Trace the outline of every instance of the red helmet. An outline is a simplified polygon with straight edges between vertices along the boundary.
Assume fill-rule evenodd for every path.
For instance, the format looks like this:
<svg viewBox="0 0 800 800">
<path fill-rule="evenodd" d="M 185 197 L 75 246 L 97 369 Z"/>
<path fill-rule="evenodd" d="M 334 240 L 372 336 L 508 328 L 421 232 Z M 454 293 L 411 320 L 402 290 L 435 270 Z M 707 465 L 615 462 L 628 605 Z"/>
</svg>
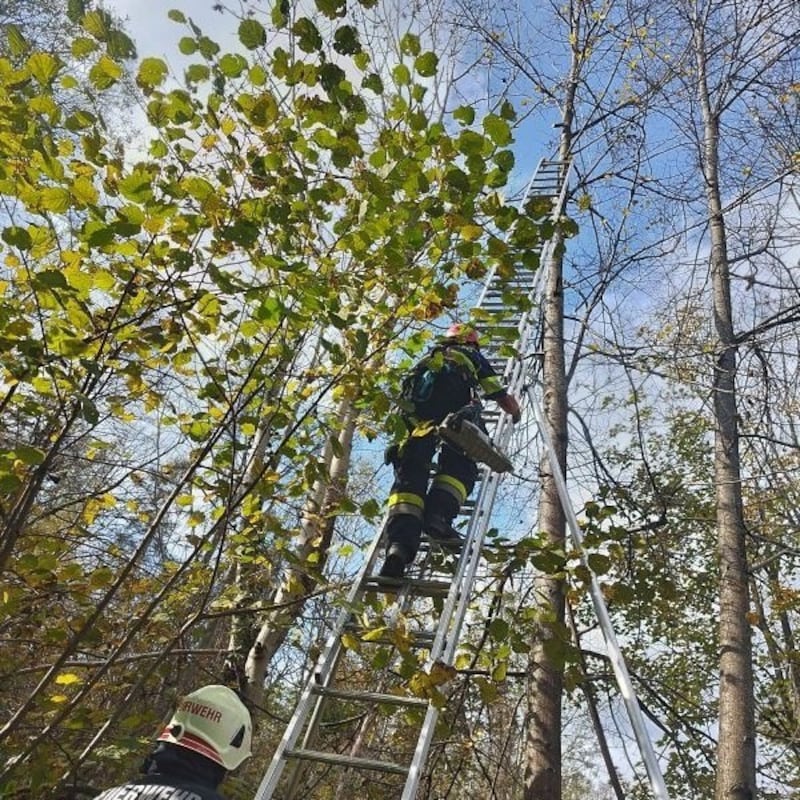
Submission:
<svg viewBox="0 0 800 800">
<path fill-rule="evenodd" d="M 454 323 L 448 329 L 444 337 L 458 342 L 468 344 L 479 345 L 479 335 L 477 330 L 473 327 L 467 324 L 461 323 Z"/>
</svg>

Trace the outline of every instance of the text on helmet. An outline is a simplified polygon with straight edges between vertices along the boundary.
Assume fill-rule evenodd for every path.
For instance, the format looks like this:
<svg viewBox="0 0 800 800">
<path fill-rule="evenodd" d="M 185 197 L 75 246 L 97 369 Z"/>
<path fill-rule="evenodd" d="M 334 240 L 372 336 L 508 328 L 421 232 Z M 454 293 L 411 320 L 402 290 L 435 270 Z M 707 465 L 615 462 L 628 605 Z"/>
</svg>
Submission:
<svg viewBox="0 0 800 800">
<path fill-rule="evenodd" d="M 179 705 L 180 709 L 195 716 L 208 719 L 216 723 L 221 721 L 222 714 L 217 708 L 189 700 L 183 700 Z"/>
</svg>

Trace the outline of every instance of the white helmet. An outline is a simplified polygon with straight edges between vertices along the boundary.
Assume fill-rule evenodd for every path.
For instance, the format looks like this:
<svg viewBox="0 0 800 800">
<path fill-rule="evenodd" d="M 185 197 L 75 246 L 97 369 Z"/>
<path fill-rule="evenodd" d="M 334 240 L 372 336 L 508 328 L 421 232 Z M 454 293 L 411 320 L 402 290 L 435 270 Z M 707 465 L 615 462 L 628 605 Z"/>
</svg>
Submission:
<svg viewBox="0 0 800 800">
<path fill-rule="evenodd" d="M 170 721 L 157 740 L 175 744 L 200 754 L 229 770 L 233 770 L 251 755 L 252 725 L 250 713 L 234 691 L 223 685 L 207 685 L 183 697 Z"/>
</svg>

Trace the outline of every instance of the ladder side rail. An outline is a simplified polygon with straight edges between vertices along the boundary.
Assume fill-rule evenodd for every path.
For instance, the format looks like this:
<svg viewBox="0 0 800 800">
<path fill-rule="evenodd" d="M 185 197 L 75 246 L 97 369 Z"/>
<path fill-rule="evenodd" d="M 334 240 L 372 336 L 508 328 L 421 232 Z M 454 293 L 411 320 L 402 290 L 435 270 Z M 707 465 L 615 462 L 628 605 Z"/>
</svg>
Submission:
<svg viewBox="0 0 800 800">
<path fill-rule="evenodd" d="M 524 191 L 521 199 L 518 205 L 519 210 L 523 208 L 533 187 L 536 177 L 541 171 L 547 159 L 541 158 L 532 174 L 530 179 Z M 493 266 L 490 271 L 486 279 L 477 303 L 477 307 L 482 306 L 491 283 L 495 276 L 497 267 Z M 506 232 L 506 238 L 511 231 Z"/>
<path fill-rule="evenodd" d="M 480 553 L 489 521 L 489 512 L 481 513 L 480 508 L 485 505 L 491 508 L 501 476 L 486 467 L 478 502 L 471 516 L 468 531 L 457 574 L 451 587 L 430 654 L 431 662 L 439 660 L 449 664 L 453 659 L 470 598 L 470 593 L 480 561 Z M 440 710 L 430 703 L 420 733 L 401 800 L 414 800 L 420 776 L 429 752 Z M 481 497 L 488 498 L 482 501 Z"/>
<path fill-rule="evenodd" d="M 254 800 L 267 800 L 272 797 L 286 765 L 286 753 L 294 748 L 303 730 L 304 720 L 310 716 L 312 704 L 320 702 L 323 698 L 317 696 L 315 688 L 319 686 L 328 686 L 342 650 L 341 634 L 351 614 L 350 608 L 354 605 L 361 590 L 361 585 L 372 563 L 379 544 L 379 537 L 374 537 L 366 556 L 358 577 L 354 582 L 348 594 L 345 607 L 339 612 L 336 622 L 300 696 L 297 706 L 274 753 L 269 766 L 254 796 Z"/>
<path fill-rule="evenodd" d="M 480 562 L 480 554 L 488 527 L 492 510 L 501 479 L 500 475 L 484 467 L 480 488 L 470 519 L 463 549 L 456 574 L 440 618 L 440 624 L 430 651 L 430 660 L 435 663 L 438 659 L 448 664 L 453 661 L 470 600 L 471 591 Z M 401 800 L 414 800 L 419 779 L 428 755 L 438 717 L 438 709 L 431 704 L 424 720 Z M 509 439 L 512 426 L 507 414 L 500 414 L 492 434 L 494 441 Z M 522 383 L 524 372 L 519 355 L 508 358 L 505 374 L 511 371 L 515 378 L 514 383 Z M 518 323 L 519 345 L 526 344 L 525 333 L 531 326 L 526 312 Z"/>
<path fill-rule="evenodd" d="M 617 681 L 644 763 L 655 797 L 659 800 L 668 800 L 668 793 L 652 743 L 648 735 L 638 700 L 611 622 L 604 598 L 595 574 L 590 567 L 583 545 L 583 538 L 577 518 L 569 497 L 565 477 L 560 467 L 546 424 L 542 408 L 534 396 L 532 387 L 527 385 L 527 394 L 546 451 L 561 503 L 564 511 L 571 540 L 582 564 L 590 576 L 590 595 L 603 635 Z M 536 273 L 535 285 L 531 298 L 540 308 L 543 290 L 541 285 L 552 255 L 553 241 L 547 240 L 540 256 L 540 267 Z M 571 160 L 567 162 L 561 162 L 563 182 L 551 218 L 555 223 L 563 212 L 572 164 Z"/>
<path fill-rule="evenodd" d="M 329 686 L 343 650 L 341 637 L 374 562 L 381 538 L 377 535 L 373 540 L 357 579 L 354 583 L 323 650 L 302 692 L 296 709 L 255 796 L 255 800 L 265 800 L 273 796 L 287 762 L 287 754 L 294 749 L 300 734 L 305 731 L 304 742 L 312 735 L 323 698 L 318 689 Z M 472 511 L 466 538 L 430 651 L 431 660 L 452 661 L 467 611 L 471 593 L 481 558 L 481 551 L 501 477 L 486 466 L 478 498 Z M 555 221 L 561 213 L 566 192 L 570 163 L 541 159 L 519 203 L 521 208 L 533 192 L 555 201 L 551 217 Z M 413 800 L 421 771 L 426 760 L 438 716 L 438 708 L 429 704 L 403 794 L 403 800 Z M 504 374 L 510 390 L 516 392 L 522 389 L 525 378 L 524 359 L 521 355 L 528 346 L 532 327 L 529 312 L 523 312 L 517 324 L 516 354 L 507 360 Z M 548 249 L 552 244 L 549 240 L 539 249 L 539 268 L 533 272 L 529 297 L 537 296 Z M 500 413 L 494 427 L 495 436 L 508 442 L 512 426 L 507 414 Z M 482 305 L 494 287 L 496 272 L 494 267 L 485 281 L 478 305 Z M 409 591 L 407 586 L 398 593 L 398 604 L 409 602 Z M 504 284 L 498 288 L 501 299 Z M 312 705 L 316 700 L 317 704 L 312 713 Z"/>
<path fill-rule="evenodd" d="M 479 554 L 488 525 L 501 477 L 486 467 L 480 490 L 470 520 L 465 545 L 474 548 L 469 552 L 477 557 L 470 560 L 462 559 L 468 569 L 463 576 L 471 587 L 479 562 Z M 508 358 L 505 375 L 510 374 L 509 390 L 522 392 L 526 375 L 523 360 L 519 354 L 526 351 L 534 325 L 528 312 L 523 312 L 518 324 L 517 355 Z M 507 414 L 501 414 L 491 435 L 500 447 L 504 446 L 510 438 L 513 426 Z M 470 593 L 461 591 L 455 622 L 454 634 L 447 637 L 453 651 L 464 619 Z M 564 173 L 564 181 L 557 197 L 558 203 L 554 206 L 551 217 L 555 221 L 562 212 L 561 206 L 566 195 L 567 169 Z M 549 239 L 542 248 L 541 263 L 546 264 L 553 246 Z M 531 291 L 532 297 L 541 281 L 541 268 L 534 273 L 534 285 Z M 445 639 L 444 635 L 435 639 L 433 651 L 438 655 Z M 492 281 L 491 276 L 486 283 L 487 289 Z M 544 164 L 542 159 L 537 170 Z M 457 597 L 452 591 L 450 596 Z M 448 615 L 442 614 L 443 620 Z"/>
<path fill-rule="evenodd" d="M 530 386 L 527 390 L 529 401 L 540 430 L 552 473 L 566 518 L 571 540 L 581 563 L 590 576 L 589 591 L 609 655 L 610 661 L 641 753 L 654 795 L 659 800 L 669 800 L 665 782 L 651 741 L 647 732 L 640 705 L 621 650 L 615 635 L 606 604 L 596 576 L 589 564 L 583 545 L 583 538 L 578 521 L 569 496 L 565 477 L 560 467 L 546 423 L 543 411 Z"/>
</svg>

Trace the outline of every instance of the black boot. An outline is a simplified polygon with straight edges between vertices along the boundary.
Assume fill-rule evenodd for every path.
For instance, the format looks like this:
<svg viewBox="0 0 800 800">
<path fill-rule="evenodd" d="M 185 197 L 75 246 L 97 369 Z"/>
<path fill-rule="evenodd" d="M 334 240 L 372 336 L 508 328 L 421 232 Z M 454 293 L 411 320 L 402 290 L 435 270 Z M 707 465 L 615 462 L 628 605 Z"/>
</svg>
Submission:
<svg viewBox="0 0 800 800">
<path fill-rule="evenodd" d="M 401 580 L 404 576 L 406 567 L 411 561 L 406 550 L 400 545 L 396 543 L 390 545 L 387 549 L 386 557 L 379 573 L 380 577 L 396 580 Z"/>
<path fill-rule="evenodd" d="M 463 541 L 463 538 L 457 530 L 453 528 L 451 522 L 442 515 L 438 514 L 429 514 L 425 516 L 424 525 L 424 531 L 430 538 L 440 542 L 455 543 Z"/>
</svg>

